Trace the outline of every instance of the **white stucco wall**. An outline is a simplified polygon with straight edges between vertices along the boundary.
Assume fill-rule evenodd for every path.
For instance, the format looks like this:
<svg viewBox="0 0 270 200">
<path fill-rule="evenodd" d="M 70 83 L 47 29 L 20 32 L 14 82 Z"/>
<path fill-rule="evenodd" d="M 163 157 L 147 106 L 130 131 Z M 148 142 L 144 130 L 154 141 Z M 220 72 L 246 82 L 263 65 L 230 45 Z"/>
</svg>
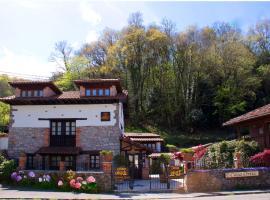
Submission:
<svg viewBox="0 0 270 200">
<path fill-rule="evenodd" d="M 15 111 L 12 112 L 14 121 L 12 127 L 49 127 L 49 120 L 39 120 L 39 118 L 87 118 L 87 120 L 77 120 L 76 125 L 77 127 L 84 126 L 115 126 L 116 120 L 115 111 L 117 107 L 116 104 L 93 104 L 89 105 L 34 105 L 12 106 Z M 111 112 L 111 121 L 101 121 L 100 116 L 100 112 Z"/>
<path fill-rule="evenodd" d="M 0 137 L 0 150 L 7 150 L 8 148 L 8 137 Z"/>
</svg>

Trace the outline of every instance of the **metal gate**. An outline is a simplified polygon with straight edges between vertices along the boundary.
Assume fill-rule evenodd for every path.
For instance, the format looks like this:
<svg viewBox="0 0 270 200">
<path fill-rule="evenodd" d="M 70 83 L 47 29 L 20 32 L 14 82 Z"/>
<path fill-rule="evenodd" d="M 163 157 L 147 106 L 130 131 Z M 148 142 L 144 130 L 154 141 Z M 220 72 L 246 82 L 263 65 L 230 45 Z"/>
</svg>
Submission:
<svg viewBox="0 0 270 200">
<path fill-rule="evenodd" d="M 119 168 L 113 169 L 112 176 L 113 184 L 113 190 L 117 192 L 140 192 L 163 191 L 177 191 L 183 189 L 183 181 L 184 175 L 182 174 L 179 166 L 169 166 L 165 167 L 164 165 L 155 165 L 157 167 L 149 166 L 149 175 L 148 179 L 134 179 L 133 173 L 134 172 L 132 168 Z"/>
</svg>

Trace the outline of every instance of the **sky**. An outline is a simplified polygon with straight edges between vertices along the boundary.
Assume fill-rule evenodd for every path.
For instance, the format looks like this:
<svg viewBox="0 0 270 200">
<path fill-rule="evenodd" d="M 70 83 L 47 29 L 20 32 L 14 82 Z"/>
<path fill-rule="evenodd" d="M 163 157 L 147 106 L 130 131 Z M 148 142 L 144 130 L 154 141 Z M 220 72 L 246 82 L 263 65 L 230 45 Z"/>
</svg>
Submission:
<svg viewBox="0 0 270 200">
<path fill-rule="evenodd" d="M 171 19 L 176 25 L 177 30 L 180 31 L 191 25 L 197 25 L 198 27 L 209 26 L 218 21 L 222 21 L 238 25 L 241 29 L 245 32 L 259 20 L 264 19 L 270 19 L 270 2 L 184 2 L 162 1 L 117 1 L 55 0 L 0 0 L 0 74 L 4 72 L 10 72 L 20 74 L 25 74 L 49 77 L 52 73 L 60 70 L 55 64 L 49 61 L 49 57 L 54 48 L 54 44 L 58 41 L 66 40 L 71 44 L 74 49 L 78 49 L 82 43 L 95 41 L 104 28 L 108 27 L 114 29 L 119 30 L 126 25 L 130 14 L 138 11 L 142 13 L 145 25 L 152 23 L 159 24 L 163 18 Z"/>
</svg>

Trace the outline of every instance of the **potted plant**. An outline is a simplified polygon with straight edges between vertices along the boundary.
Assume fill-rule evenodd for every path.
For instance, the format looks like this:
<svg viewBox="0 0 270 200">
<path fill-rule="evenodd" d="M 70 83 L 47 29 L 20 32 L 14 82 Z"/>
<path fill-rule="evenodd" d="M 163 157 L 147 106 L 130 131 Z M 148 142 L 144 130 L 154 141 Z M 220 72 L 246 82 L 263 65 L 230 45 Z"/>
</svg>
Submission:
<svg viewBox="0 0 270 200">
<path fill-rule="evenodd" d="M 100 154 L 102 158 L 103 162 L 112 162 L 113 158 L 113 152 L 109 150 L 102 150 L 100 153 Z"/>
<path fill-rule="evenodd" d="M 162 153 L 159 158 L 160 162 L 163 166 L 162 165 L 162 170 L 160 172 L 160 182 L 162 183 L 166 183 L 168 182 L 168 178 L 169 174 L 168 169 L 171 158 L 170 155 L 163 153 Z"/>
<path fill-rule="evenodd" d="M 183 160 L 186 161 L 192 161 L 193 160 L 194 150 L 191 148 L 182 148 L 184 149 L 180 149 L 180 153 L 181 152 L 183 156 Z"/>
</svg>

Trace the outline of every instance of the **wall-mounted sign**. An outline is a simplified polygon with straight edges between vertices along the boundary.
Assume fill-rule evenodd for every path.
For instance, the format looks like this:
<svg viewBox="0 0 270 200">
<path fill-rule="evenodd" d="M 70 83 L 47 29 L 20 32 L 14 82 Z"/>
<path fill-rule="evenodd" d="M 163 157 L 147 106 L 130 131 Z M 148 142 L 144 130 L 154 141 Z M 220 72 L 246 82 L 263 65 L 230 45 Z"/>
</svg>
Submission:
<svg viewBox="0 0 270 200">
<path fill-rule="evenodd" d="M 170 166 L 169 173 L 169 177 L 172 178 L 179 178 L 181 176 L 181 172 L 179 168 L 180 167 L 174 166 Z"/>
<path fill-rule="evenodd" d="M 250 177 L 259 176 L 259 171 L 244 171 L 242 172 L 231 172 L 225 173 L 225 178 L 235 178 L 246 177 Z"/>
<path fill-rule="evenodd" d="M 120 167 L 116 168 L 115 172 L 115 176 L 126 177 L 128 176 L 128 168 L 124 167 Z"/>
</svg>

